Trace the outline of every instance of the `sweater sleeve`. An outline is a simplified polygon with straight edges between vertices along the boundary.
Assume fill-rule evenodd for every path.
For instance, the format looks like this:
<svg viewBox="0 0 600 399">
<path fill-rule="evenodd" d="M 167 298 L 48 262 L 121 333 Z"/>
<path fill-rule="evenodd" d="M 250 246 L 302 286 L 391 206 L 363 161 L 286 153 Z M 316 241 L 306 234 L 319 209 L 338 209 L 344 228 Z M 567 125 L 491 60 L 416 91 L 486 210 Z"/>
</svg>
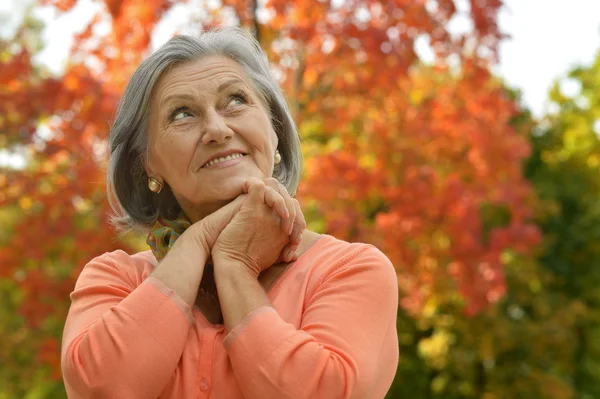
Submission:
<svg viewBox="0 0 600 399">
<path fill-rule="evenodd" d="M 396 273 L 388 258 L 373 246 L 365 246 L 358 252 L 350 255 L 325 277 L 316 291 L 308 300 L 299 330 L 283 320 L 273 308 L 262 307 L 249 314 L 226 338 L 225 345 L 229 353 L 235 375 L 244 390 L 245 399 L 306 398 L 358 398 L 380 399 L 384 397 L 392 382 L 398 363 L 399 351 L 396 324 L 398 300 L 398 286 Z"/>
<path fill-rule="evenodd" d="M 64 328 L 61 358 L 63 376 L 67 393 L 70 398 L 135 398 L 146 399 L 158 397 L 174 373 L 182 353 L 193 316 L 188 305 L 173 291 L 168 288 L 158 279 L 149 278 L 137 287 L 119 266 L 132 261 L 128 255 L 118 252 L 97 257 L 85 266 L 71 295 L 71 305 Z"/>
</svg>

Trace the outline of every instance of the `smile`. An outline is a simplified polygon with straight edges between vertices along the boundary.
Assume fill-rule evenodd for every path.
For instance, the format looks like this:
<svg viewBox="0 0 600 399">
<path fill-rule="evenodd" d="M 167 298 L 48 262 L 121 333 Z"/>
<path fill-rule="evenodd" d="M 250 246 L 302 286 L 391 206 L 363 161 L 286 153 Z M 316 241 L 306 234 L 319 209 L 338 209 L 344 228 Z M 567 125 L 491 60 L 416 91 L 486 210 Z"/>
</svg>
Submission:
<svg viewBox="0 0 600 399">
<path fill-rule="evenodd" d="M 225 163 L 230 164 L 226 162 L 242 158 L 245 155 L 241 153 L 237 153 L 235 154 L 227 155 L 227 156 L 214 159 L 208 162 L 201 167 L 202 168 L 206 168 L 210 167 L 214 165 L 221 164 L 226 165 Z"/>
</svg>

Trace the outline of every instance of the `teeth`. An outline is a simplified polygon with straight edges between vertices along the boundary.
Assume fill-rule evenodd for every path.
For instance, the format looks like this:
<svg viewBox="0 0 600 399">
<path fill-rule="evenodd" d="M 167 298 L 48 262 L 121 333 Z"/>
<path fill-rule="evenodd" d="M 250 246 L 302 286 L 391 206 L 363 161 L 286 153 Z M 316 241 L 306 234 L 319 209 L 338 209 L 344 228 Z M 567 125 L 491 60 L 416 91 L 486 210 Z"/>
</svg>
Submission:
<svg viewBox="0 0 600 399">
<path fill-rule="evenodd" d="M 239 158 L 243 156 L 244 155 L 240 153 L 236 153 L 236 154 L 229 155 L 225 157 L 222 157 L 218 158 L 206 163 L 202 168 L 211 166 L 220 162 L 227 161 L 233 159 Z"/>
</svg>

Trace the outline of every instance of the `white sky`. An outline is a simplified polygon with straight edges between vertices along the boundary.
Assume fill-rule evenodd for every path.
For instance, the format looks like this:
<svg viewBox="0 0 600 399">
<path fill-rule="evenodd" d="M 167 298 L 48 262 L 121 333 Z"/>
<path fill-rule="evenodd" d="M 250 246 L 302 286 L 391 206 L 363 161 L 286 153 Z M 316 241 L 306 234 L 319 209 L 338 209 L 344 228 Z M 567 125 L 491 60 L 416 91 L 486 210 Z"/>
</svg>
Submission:
<svg viewBox="0 0 600 399">
<path fill-rule="evenodd" d="M 546 109 L 545 100 L 548 91 L 554 80 L 563 76 L 574 66 L 591 64 L 600 48 L 600 0 L 506 0 L 507 10 L 500 15 L 500 28 L 513 37 L 501 45 L 500 62 L 497 74 L 503 77 L 509 84 L 522 89 L 524 102 L 532 109 L 535 115 L 539 116 Z"/>
<path fill-rule="evenodd" d="M 541 116 L 546 109 L 545 100 L 548 91 L 554 79 L 564 76 L 572 66 L 590 64 L 600 47 L 600 0 L 505 0 L 505 7 L 499 19 L 501 29 L 512 37 L 501 45 L 500 64 L 494 71 L 506 80 L 508 84 L 522 90 L 524 103 L 531 108 L 536 116 Z M 56 20 L 52 13 L 44 12 L 40 14 L 47 23 L 44 38 L 46 47 L 38 59 L 54 71 L 60 70 L 72 41 L 71 36 L 72 32 L 82 29 L 95 6 L 88 0 L 80 0 L 76 12 Z M 0 0 L 0 35 L 20 20 L 24 8 L 32 0 Z M 177 6 L 170 23 L 162 23 L 154 37 L 153 45 L 159 45 L 170 37 L 178 20 L 184 20 L 188 12 L 185 7 L 193 7 L 194 0 L 186 6 Z M 469 25 L 462 17 L 457 17 L 452 23 L 452 30 L 459 31 L 469 29 Z M 426 56 L 428 50 L 420 43 L 417 50 Z M 466 0 L 459 0 L 459 10 L 464 7 Z M 209 5 L 218 3 L 218 0 L 207 1 Z"/>
</svg>

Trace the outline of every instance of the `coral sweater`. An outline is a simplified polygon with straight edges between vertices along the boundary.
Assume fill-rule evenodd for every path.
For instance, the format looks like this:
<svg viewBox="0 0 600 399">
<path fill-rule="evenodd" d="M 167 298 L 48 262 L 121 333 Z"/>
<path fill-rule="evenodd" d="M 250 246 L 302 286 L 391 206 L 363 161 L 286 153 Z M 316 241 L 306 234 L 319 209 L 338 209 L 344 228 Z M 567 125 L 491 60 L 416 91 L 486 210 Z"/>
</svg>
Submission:
<svg viewBox="0 0 600 399">
<path fill-rule="evenodd" d="M 173 291 L 154 278 L 148 278 L 157 264 L 150 250 L 130 255 L 122 251 L 106 253 L 90 261 L 84 268 L 71 295 L 71 305 L 64 330 L 62 346 L 62 372 L 69 398 L 135 399 L 169 398 L 262 399 L 333 399 L 337 398 L 382 399 L 390 387 L 397 368 L 399 353 L 396 325 L 398 298 L 397 276 L 388 258 L 372 245 L 346 242 L 324 235 L 281 275 L 267 294 L 273 306 L 264 306 L 255 310 L 229 332 L 221 325 L 212 325 L 196 307 L 192 309 Z"/>
</svg>

